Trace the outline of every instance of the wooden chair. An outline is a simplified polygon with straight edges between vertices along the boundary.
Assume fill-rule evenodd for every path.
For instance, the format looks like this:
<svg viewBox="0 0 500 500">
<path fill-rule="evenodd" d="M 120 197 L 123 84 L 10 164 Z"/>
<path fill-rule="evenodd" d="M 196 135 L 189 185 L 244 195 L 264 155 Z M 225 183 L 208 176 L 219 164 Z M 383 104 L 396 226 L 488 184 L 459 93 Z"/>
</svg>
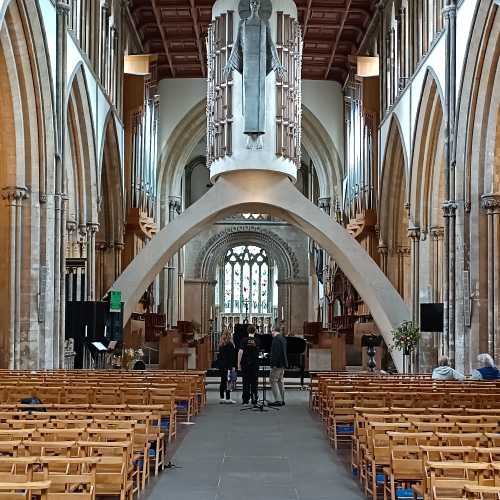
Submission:
<svg viewBox="0 0 500 500">
<path fill-rule="evenodd" d="M 436 434 L 439 439 L 439 442 L 444 446 L 466 446 L 479 447 L 483 443 L 487 442 L 486 436 L 482 433 L 442 433 L 438 432 Z"/>
<path fill-rule="evenodd" d="M 489 486 L 470 484 L 464 486 L 463 490 L 465 494 L 465 498 L 469 499 L 480 500 L 500 500 L 500 486 Z"/>
<path fill-rule="evenodd" d="M 389 497 L 394 500 L 398 497 L 396 489 L 401 488 L 406 490 L 411 488 L 414 484 L 418 484 L 422 482 L 424 478 L 423 464 L 422 459 L 422 450 L 417 446 L 391 446 L 391 454 L 389 467 L 384 468 L 384 500 Z"/>
<path fill-rule="evenodd" d="M 0 498 L 3 500 L 32 500 L 35 492 L 40 500 L 48 500 L 48 491 L 51 485 L 50 481 L 43 481 L 33 482 L 25 481 L 21 482 L 5 481 L 0 483 Z"/>
<path fill-rule="evenodd" d="M 133 500 L 134 484 L 131 476 L 130 461 L 132 445 L 129 441 L 117 442 L 99 442 L 86 441 L 78 443 L 85 457 L 91 457 L 97 456 L 100 460 L 97 466 L 96 475 L 96 496 L 119 496 L 121 500 Z"/>
<path fill-rule="evenodd" d="M 463 490 L 466 485 L 483 485 L 486 481 L 487 474 L 491 469 L 490 464 L 475 462 L 471 463 L 459 462 L 427 462 L 426 467 L 428 471 L 429 477 L 430 490 L 433 500 L 440 500 L 463 499 Z"/>
<path fill-rule="evenodd" d="M 0 457 L 0 481 L 5 482 L 12 481 L 14 482 L 33 481 L 33 468 L 37 461 L 37 457 L 32 457 L 19 456 L 15 457 Z"/>
<path fill-rule="evenodd" d="M 80 458 L 43 457 L 39 459 L 42 467 L 42 472 L 35 475 L 50 481 L 50 485 L 48 493 L 48 500 L 95 500 L 96 488 L 96 471 L 97 465 L 101 460 L 98 458 Z"/>
</svg>

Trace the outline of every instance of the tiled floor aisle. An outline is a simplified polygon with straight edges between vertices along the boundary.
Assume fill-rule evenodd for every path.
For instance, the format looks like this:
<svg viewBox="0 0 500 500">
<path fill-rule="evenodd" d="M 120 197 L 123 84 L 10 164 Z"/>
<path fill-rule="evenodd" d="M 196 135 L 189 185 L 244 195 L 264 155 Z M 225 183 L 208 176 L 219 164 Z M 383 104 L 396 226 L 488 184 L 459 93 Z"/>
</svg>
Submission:
<svg viewBox="0 0 500 500">
<path fill-rule="evenodd" d="M 356 500 L 363 499 L 357 484 L 351 478 L 347 468 L 330 449 L 319 423 L 308 411 L 308 392 L 288 391 L 287 407 L 278 412 L 259 413 L 250 411 L 240 412 L 241 405 L 219 405 L 216 393 L 210 391 L 208 406 L 196 420 L 196 425 L 192 426 L 175 454 L 173 461 L 177 467 L 161 474 L 159 480 L 154 483 L 146 496 L 147 500 Z"/>
</svg>

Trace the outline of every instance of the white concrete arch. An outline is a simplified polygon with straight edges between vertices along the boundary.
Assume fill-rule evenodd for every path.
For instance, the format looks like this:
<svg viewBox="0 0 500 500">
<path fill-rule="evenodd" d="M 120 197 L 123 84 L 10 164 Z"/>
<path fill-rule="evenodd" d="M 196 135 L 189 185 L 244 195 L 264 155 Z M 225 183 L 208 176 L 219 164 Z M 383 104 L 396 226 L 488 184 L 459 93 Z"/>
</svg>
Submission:
<svg viewBox="0 0 500 500">
<path fill-rule="evenodd" d="M 392 343 L 391 331 L 410 317 L 408 308 L 378 266 L 358 243 L 350 236 L 348 232 L 298 192 L 286 176 L 270 172 L 238 172 L 222 176 L 207 194 L 159 232 L 137 256 L 115 283 L 112 288 L 121 290 L 124 303 L 124 323 L 128 322 L 135 306 L 144 291 L 160 272 L 172 256 L 193 237 L 209 225 L 233 213 L 259 211 L 276 216 L 298 227 L 311 237 L 334 258 L 369 308 L 378 327 L 388 345 Z M 399 353 L 393 353 L 397 369 L 402 370 L 402 360 Z"/>
</svg>

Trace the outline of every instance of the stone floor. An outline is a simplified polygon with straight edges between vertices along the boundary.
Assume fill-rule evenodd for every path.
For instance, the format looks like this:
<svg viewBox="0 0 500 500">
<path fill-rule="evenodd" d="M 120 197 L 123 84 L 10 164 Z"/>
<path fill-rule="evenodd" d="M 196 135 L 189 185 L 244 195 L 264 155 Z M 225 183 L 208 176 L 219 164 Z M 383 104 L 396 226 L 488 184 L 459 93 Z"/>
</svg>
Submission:
<svg viewBox="0 0 500 500">
<path fill-rule="evenodd" d="M 157 480 L 152 482 L 145 496 L 149 500 L 332 500 L 357 500 L 363 498 L 357 483 L 352 480 L 347 465 L 329 447 L 320 424 L 308 409 L 308 392 L 295 390 L 287 392 L 287 406 L 278 411 L 270 410 L 266 413 L 250 411 L 240 411 L 241 405 L 220 405 L 215 388 L 209 388 L 209 405 L 188 429 L 178 446 L 172 459 L 174 467 L 162 473 Z M 236 393 L 234 397 L 239 399 L 240 394 Z"/>
</svg>

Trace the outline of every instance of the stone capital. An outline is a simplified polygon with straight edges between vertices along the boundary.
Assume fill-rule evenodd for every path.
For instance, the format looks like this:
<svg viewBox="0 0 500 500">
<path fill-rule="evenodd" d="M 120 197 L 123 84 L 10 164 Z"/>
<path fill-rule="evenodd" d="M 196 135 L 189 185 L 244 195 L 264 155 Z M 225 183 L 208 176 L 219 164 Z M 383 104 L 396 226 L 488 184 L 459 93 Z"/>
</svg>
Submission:
<svg viewBox="0 0 500 500">
<path fill-rule="evenodd" d="M 87 236 L 87 228 L 85 224 L 79 224 L 78 227 L 79 237 L 83 240 L 85 240 Z"/>
<path fill-rule="evenodd" d="M 58 0 L 56 4 L 56 10 L 57 14 L 63 15 L 67 15 L 70 11 L 70 7 L 69 3 L 65 0 Z"/>
<path fill-rule="evenodd" d="M 416 226 L 414 226 L 408 228 L 408 237 L 413 240 L 419 240 L 420 238 L 420 227 Z"/>
<path fill-rule="evenodd" d="M 447 6 L 443 7 L 442 12 L 443 18 L 446 19 L 455 18 L 456 16 L 456 5 L 452 4 L 454 5 L 445 5 Z"/>
<path fill-rule="evenodd" d="M 457 205 L 456 203 L 449 201 L 445 201 L 442 205 L 443 212 L 443 216 L 446 217 L 454 217 L 456 213 Z"/>
<path fill-rule="evenodd" d="M 410 248 L 408 247 L 399 245 L 396 249 L 396 253 L 402 255 L 409 255 L 410 253 Z"/>
<path fill-rule="evenodd" d="M 77 230 L 78 226 L 76 221 L 67 220 L 66 223 L 66 229 L 69 234 L 71 234 Z"/>
<path fill-rule="evenodd" d="M 331 202 L 331 198 L 329 197 L 318 198 L 318 204 L 319 208 L 325 212 L 330 213 Z"/>
<path fill-rule="evenodd" d="M 92 222 L 86 224 L 88 234 L 93 235 L 98 232 L 99 228 L 99 224 Z"/>
<path fill-rule="evenodd" d="M 386 244 L 382 242 L 380 242 L 378 246 L 378 251 L 380 255 L 387 256 L 388 254 L 388 248 Z"/>
<path fill-rule="evenodd" d="M 23 186 L 7 186 L 1 189 L 1 193 L 2 199 L 6 200 L 9 204 L 24 200 L 29 197 L 28 189 Z"/>
<path fill-rule="evenodd" d="M 488 214 L 496 214 L 500 213 L 500 194 L 496 193 L 491 193 L 485 194 L 481 197 L 481 208 L 487 211 Z"/>
<path fill-rule="evenodd" d="M 173 196 L 169 197 L 168 202 L 169 210 L 173 210 L 178 214 L 180 214 L 182 209 L 181 198 L 176 196 Z"/>
<path fill-rule="evenodd" d="M 431 236 L 434 241 L 438 241 L 443 239 L 444 235 L 444 228 L 442 227 L 437 226 L 435 227 L 431 227 L 430 232 Z"/>
</svg>

